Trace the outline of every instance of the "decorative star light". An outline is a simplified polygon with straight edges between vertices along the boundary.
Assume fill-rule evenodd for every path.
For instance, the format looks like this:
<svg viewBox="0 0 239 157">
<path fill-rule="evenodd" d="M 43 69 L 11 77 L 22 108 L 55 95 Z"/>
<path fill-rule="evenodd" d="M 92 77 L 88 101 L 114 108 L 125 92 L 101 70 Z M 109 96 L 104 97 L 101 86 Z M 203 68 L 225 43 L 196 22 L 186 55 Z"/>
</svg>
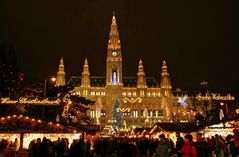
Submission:
<svg viewBox="0 0 239 157">
<path fill-rule="evenodd" d="M 185 108 L 189 107 L 187 106 L 189 105 L 185 102 L 187 98 L 187 96 L 186 94 L 183 98 L 181 97 L 178 98 L 178 103 L 179 103 Z"/>
</svg>

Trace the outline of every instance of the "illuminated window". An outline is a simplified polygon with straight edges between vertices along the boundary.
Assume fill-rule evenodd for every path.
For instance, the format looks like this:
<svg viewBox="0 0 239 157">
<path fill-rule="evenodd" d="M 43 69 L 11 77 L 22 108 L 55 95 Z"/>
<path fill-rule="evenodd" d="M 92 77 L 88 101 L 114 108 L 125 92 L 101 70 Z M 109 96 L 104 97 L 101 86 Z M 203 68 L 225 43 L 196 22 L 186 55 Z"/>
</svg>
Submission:
<svg viewBox="0 0 239 157">
<path fill-rule="evenodd" d="M 117 71 L 115 70 L 113 70 L 112 77 L 112 82 L 113 84 L 117 84 L 118 83 L 117 76 Z"/>
<path fill-rule="evenodd" d="M 131 92 L 127 92 L 127 95 L 130 96 L 131 96 Z"/>
<path fill-rule="evenodd" d="M 102 115 L 104 117 L 106 114 L 103 110 L 101 113 L 101 117 Z"/>
<path fill-rule="evenodd" d="M 148 91 L 147 96 L 149 96 L 150 98 L 151 94 L 150 91 L 149 93 Z"/>
<path fill-rule="evenodd" d="M 88 95 L 88 91 L 87 90 L 83 90 L 83 96 L 87 96 Z"/>
<path fill-rule="evenodd" d="M 158 92 L 158 96 L 160 96 L 160 92 Z"/>
<path fill-rule="evenodd" d="M 152 94 L 155 98 L 155 92 L 154 92 Z"/>
<path fill-rule="evenodd" d="M 126 96 L 126 92 L 122 92 L 122 95 L 125 96 Z"/>
<path fill-rule="evenodd" d="M 94 96 L 95 95 L 95 91 L 92 91 L 91 94 L 92 95 Z"/>
<path fill-rule="evenodd" d="M 153 117 L 153 110 L 151 110 L 150 113 L 150 117 Z"/>
<path fill-rule="evenodd" d="M 136 92 L 133 92 L 133 96 L 136 96 Z"/>
<path fill-rule="evenodd" d="M 133 110 L 132 114 L 133 112 L 133 117 L 136 118 L 138 118 L 138 111 L 137 110 Z"/>
<path fill-rule="evenodd" d="M 90 111 L 90 117 L 93 118 L 95 117 L 95 111 L 91 110 L 93 111 Z"/>
<path fill-rule="evenodd" d="M 140 96 L 144 96 L 144 90 L 140 90 Z"/>
</svg>

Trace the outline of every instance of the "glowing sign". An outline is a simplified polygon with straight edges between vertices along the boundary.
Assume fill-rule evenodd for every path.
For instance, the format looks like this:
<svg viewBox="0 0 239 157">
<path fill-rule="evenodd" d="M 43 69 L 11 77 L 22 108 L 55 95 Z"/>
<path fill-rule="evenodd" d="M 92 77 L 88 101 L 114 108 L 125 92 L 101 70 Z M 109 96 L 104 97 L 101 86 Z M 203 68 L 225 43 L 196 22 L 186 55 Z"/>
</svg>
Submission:
<svg viewBox="0 0 239 157">
<path fill-rule="evenodd" d="M 201 94 L 198 94 L 196 97 L 197 100 L 235 100 L 235 97 L 233 96 L 230 95 L 232 94 L 228 94 L 225 96 L 223 96 L 219 94 L 215 93 L 211 93 L 211 95 L 201 96 Z"/>
<path fill-rule="evenodd" d="M 59 98 L 55 99 L 50 99 L 46 98 L 42 99 L 36 98 L 28 98 L 20 97 L 19 99 L 15 99 L 13 100 L 9 98 L 1 98 L 0 103 L 1 104 L 17 104 L 15 103 L 24 104 L 31 104 L 42 105 L 46 104 L 53 105 L 60 105 L 61 100 Z"/>
<path fill-rule="evenodd" d="M 124 103 L 130 102 L 131 103 L 136 103 L 137 102 L 142 103 L 142 100 L 144 100 L 140 97 L 136 97 L 138 98 L 134 98 L 128 99 L 130 98 L 124 98 L 122 99 Z"/>
<path fill-rule="evenodd" d="M 185 108 L 189 107 L 187 106 L 189 105 L 185 102 L 187 98 L 187 96 L 186 94 L 183 98 L 181 97 L 178 98 L 178 103 L 179 103 Z"/>
</svg>

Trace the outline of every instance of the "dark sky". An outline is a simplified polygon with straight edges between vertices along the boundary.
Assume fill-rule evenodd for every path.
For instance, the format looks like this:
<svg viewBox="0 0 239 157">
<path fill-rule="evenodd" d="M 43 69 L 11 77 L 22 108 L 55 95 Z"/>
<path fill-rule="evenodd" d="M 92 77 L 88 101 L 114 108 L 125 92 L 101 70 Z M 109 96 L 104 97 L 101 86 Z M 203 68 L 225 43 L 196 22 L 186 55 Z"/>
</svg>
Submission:
<svg viewBox="0 0 239 157">
<path fill-rule="evenodd" d="M 72 75 L 81 75 L 84 58 L 87 56 L 89 62 L 91 75 L 94 76 L 105 76 L 106 67 L 107 44 L 113 9 L 115 11 L 122 45 L 123 65 L 123 76 L 137 76 L 137 68 L 139 59 L 142 58 L 145 69 L 146 76 L 153 76 L 160 79 L 162 61 L 164 58 L 167 62 L 172 84 L 174 88 L 197 88 L 201 79 L 205 78 L 209 83 L 212 88 L 221 89 L 230 89 L 239 83 L 239 54 L 238 9 L 232 0 L 202 0 L 198 1 L 194 0 L 136 0 L 71 0 L 67 1 L 63 0 L 0 0 L 0 44 L 11 43 L 15 48 L 21 70 L 24 72 L 27 80 L 44 80 L 44 76 L 48 76 L 55 75 L 57 70 L 60 58 L 64 56 L 66 74 L 68 79 Z"/>
</svg>

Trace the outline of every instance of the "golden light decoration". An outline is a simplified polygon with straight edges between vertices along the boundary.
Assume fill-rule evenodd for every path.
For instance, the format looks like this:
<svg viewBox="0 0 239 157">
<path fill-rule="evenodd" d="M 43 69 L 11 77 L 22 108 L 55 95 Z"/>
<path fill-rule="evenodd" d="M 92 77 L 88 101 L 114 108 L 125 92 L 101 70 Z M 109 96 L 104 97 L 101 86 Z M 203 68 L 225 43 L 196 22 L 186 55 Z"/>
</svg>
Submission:
<svg viewBox="0 0 239 157">
<path fill-rule="evenodd" d="M 116 111 L 119 112 L 130 112 L 132 110 L 129 108 L 117 108 Z"/>
<path fill-rule="evenodd" d="M 133 98 L 130 99 L 125 97 L 125 98 L 122 99 L 124 103 L 128 103 L 126 102 L 132 103 L 136 103 L 137 102 L 142 103 L 142 99 L 143 100 L 141 97 Z"/>
</svg>

